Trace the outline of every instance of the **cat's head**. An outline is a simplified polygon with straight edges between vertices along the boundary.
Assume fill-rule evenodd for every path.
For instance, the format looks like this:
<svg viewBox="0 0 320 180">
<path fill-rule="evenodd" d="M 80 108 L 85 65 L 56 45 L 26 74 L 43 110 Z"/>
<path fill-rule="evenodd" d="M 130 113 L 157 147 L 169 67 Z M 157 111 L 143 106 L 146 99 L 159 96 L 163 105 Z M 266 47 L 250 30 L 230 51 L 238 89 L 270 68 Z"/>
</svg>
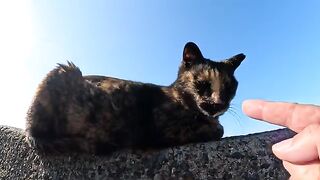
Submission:
<svg viewBox="0 0 320 180">
<path fill-rule="evenodd" d="M 189 98 L 193 102 L 195 102 L 196 106 L 203 114 L 211 116 L 216 117 L 224 113 L 229 107 L 231 101 L 235 95 L 238 83 L 234 76 L 234 72 L 236 69 L 245 58 L 245 55 L 239 54 L 223 61 L 219 62 L 212 61 L 208 59 L 204 58 L 199 48 L 195 43 L 190 42 L 185 45 L 183 53 L 183 59 L 179 69 L 177 83 L 182 91 L 184 98 Z"/>
</svg>

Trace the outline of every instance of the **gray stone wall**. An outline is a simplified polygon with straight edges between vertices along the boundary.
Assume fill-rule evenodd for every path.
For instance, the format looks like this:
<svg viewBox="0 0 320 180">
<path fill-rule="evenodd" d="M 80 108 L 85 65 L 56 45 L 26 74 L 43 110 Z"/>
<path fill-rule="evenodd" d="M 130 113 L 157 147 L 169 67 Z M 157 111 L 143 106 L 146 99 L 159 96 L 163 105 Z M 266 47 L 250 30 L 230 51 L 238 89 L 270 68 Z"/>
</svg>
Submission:
<svg viewBox="0 0 320 180">
<path fill-rule="evenodd" d="M 258 179 L 288 179 L 288 175 L 281 163 L 271 152 L 271 145 L 282 140 L 293 136 L 295 133 L 285 129 L 243 136 L 225 138 L 218 142 L 214 142 L 193 144 L 160 150 L 150 150 L 145 152 L 137 150 L 124 150 L 105 156 L 99 156 L 79 154 L 51 155 L 41 155 L 27 145 L 24 139 L 25 138 L 23 130 L 5 126 L 0 126 L 0 179 L 11 179 L 15 180 L 24 179 L 51 179 L 55 180 L 62 179 L 92 179 L 96 180 L 105 179 L 152 179 L 156 180 L 169 179 Z"/>
</svg>

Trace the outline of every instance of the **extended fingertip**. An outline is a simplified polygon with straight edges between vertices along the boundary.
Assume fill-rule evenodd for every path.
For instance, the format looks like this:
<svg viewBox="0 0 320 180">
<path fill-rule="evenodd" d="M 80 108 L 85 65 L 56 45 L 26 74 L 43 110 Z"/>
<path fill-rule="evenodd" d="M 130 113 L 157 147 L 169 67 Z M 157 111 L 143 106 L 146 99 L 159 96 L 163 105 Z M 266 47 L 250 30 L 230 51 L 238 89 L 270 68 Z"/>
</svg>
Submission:
<svg viewBox="0 0 320 180">
<path fill-rule="evenodd" d="M 248 109 L 250 109 L 251 102 L 254 100 L 244 100 L 242 103 L 242 111 L 246 113 Z"/>
<path fill-rule="evenodd" d="M 242 103 L 242 107 L 243 111 L 245 108 L 246 110 L 249 105 L 250 107 L 250 104 L 255 100 L 248 99 L 249 100 L 244 100 Z"/>
<path fill-rule="evenodd" d="M 245 100 L 244 102 L 243 100 L 242 107 L 242 111 L 247 115 L 254 118 L 260 118 L 262 110 L 262 102 L 264 101 L 260 100 Z"/>
</svg>

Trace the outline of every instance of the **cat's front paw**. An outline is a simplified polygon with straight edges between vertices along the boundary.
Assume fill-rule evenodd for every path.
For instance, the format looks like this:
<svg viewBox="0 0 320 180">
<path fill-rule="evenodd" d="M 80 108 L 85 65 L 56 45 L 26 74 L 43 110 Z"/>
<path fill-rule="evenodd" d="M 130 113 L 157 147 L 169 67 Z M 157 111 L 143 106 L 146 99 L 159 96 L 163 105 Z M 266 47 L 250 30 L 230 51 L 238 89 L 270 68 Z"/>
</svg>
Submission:
<svg viewBox="0 0 320 180">
<path fill-rule="evenodd" d="M 217 140 L 221 139 L 224 133 L 224 129 L 222 125 L 220 124 L 218 124 L 215 132 L 215 137 Z"/>
</svg>

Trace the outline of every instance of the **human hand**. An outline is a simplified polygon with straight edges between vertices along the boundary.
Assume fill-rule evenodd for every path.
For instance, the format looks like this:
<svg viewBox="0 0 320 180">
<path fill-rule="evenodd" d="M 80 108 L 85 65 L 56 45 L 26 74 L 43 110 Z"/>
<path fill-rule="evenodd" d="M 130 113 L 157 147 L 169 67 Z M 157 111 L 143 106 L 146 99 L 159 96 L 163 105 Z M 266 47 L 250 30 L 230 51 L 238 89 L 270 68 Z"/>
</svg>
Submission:
<svg viewBox="0 0 320 180">
<path fill-rule="evenodd" d="M 272 148 L 273 152 L 278 158 L 282 160 L 285 168 L 291 175 L 290 179 L 320 179 L 320 159 L 319 161 L 320 153 L 320 106 L 295 104 L 278 102 L 271 102 L 260 100 L 248 100 L 243 102 L 242 108 L 244 113 L 253 118 L 278 125 L 285 126 L 298 133 L 294 137 L 275 144 Z"/>
</svg>

